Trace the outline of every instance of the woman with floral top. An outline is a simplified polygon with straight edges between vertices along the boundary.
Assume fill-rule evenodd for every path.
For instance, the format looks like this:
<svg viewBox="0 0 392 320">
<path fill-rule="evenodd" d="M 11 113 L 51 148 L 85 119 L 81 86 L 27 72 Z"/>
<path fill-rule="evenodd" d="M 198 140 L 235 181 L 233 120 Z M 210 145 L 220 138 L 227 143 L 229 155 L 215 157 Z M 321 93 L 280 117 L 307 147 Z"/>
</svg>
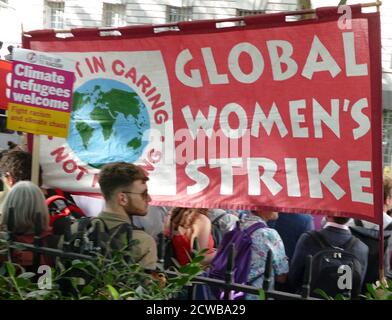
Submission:
<svg viewBox="0 0 392 320">
<path fill-rule="evenodd" d="M 269 249 L 272 253 L 272 271 L 273 275 L 270 289 L 273 289 L 274 284 L 274 280 L 280 283 L 285 283 L 289 269 L 288 259 L 285 253 L 285 250 L 283 242 L 277 231 L 268 227 L 266 223 L 271 220 L 276 220 L 278 217 L 278 213 L 264 210 L 251 211 L 253 212 L 244 217 L 240 227 L 246 229 L 255 223 L 260 222 L 266 226 L 264 228 L 260 228 L 253 232 L 251 236 L 252 240 L 252 252 L 250 266 L 250 271 L 248 277 L 248 281 L 252 281 L 251 285 L 258 288 L 261 288 L 263 283 L 267 256 Z M 254 300 L 259 299 L 257 295 L 246 294 L 246 300 Z"/>
</svg>

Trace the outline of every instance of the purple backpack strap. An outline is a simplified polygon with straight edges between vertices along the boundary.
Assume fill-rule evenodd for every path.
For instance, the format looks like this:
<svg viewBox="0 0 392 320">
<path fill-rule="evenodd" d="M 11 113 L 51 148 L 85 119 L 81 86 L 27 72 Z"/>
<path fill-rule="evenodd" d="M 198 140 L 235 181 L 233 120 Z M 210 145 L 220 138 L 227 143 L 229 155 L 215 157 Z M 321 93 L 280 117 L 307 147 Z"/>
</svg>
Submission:
<svg viewBox="0 0 392 320">
<path fill-rule="evenodd" d="M 255 231 L 260 228 L 263 228 L 267 226 L 265 224 L 261 222 L 258 222 L 253 224 L 252 225 L 244 230 L 244 231 L 249 236 Z"/>
</svg>

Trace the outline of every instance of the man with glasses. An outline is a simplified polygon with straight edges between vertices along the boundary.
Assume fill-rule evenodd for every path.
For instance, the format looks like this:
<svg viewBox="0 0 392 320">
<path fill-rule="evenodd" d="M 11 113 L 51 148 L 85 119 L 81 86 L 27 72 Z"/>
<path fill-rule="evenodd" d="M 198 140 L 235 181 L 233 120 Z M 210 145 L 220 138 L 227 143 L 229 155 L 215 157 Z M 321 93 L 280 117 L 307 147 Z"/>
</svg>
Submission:
<svg viewBox="0 0 392 320">
<path fill-rule="evenodd" d="M 126 223 L 132 224 L 132 216 L 146 216 L 148 209 L 148 204 L 151 200 L 148 190 L 147 185 L 148 178 L 143 170 L 139 167 L 135 165 L 123 162 L 109 163 L 102 167 L 99 177 L 99 182 L 101 191 L 105 200 L 105 207 L 98 217 L 104 221 L 109 229 L 115 228 L 121 224 Z M 155 269 L 157 260 L 157 249 L 155 240 L 144 231 L 133 229 L 132 236 L 132 240 L 138 240 L 136 244 L 131 246 L 132 256 L 136 262 L 140 263 L 144 267 L 150 269 Z"/>
</svg>

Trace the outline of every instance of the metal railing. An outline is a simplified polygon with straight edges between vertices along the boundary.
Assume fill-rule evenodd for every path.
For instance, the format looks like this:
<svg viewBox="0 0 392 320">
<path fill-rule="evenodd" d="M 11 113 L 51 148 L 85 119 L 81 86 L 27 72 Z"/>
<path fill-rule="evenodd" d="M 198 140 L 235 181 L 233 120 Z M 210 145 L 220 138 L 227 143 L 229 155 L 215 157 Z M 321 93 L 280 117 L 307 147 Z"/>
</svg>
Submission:
<svg viewBox="0 0 392 320">
<path fill-rule="evenodd" d="M 195 300 L 195 295 L 196 285 L 201 284 L 216 287 L 224 291 L 224 296 L 223 300 L 229 300 L 231 291 L 243 292 L 248 294 L 259 295 L 260 289 L 249 285 L 240 284 L 233 282 L 233 271 L 228 268 L 225 280 L 214 279 L 204 276 L 196 276 L 192 278 L 192 282 L 188 287 L 188 296 L 189 300 Z M 40 258 L 42 254 L 57 257 L 64 259 L 76 259 L 93 261 L 97 258 L 92 255 L 90 255 L 68 252 L 60 249 L 56 249 L 42 246 L 36 242 L 33 244 L 28 244 L 16 241 L 8 240 L 10 250 L 25 250 L 33 252 L 34 257 L 33 260 L 34 261 L 33 270 L 38 270 Z M 320 300 L 309 295 L 310 282 L 310 272 L 305 273 L 305 278 L 308 277 L 309 281 L 306 281 L 302 288 L 303 288 L 301 295 L 270 289 L 270 283 L 273 281 L 271 263 L 267 263 L 267 267 L 264 275 L 264 279 L 262 288 L 264 291 L 266 299 L 291 300 Z M 174 277 L 178 276 L 178 272 L 171 270 L 157 270 L 164 273 L 169 277 Z M 149 273 L 153 271 L 146 269 L 145 272 Z M 271 256 L 270 251 L 268 256 Z"/>
<path fill-rule="evenodd" d="M 92 254 L 87 254 L 71 252 L 69 247 L 70 235 L 70 230 L 65 229 L 63 249 L 58 249 L 47 247 L 42 245 L 40 222 L 36 223 L 34 240 L 32 244 L 15 241 L 15 237 L 12 231 L 14 228 L 14 213 L 11 207 L 9 215 L 7 237 L 8 247 L 10 251 L 9 257 L 12 257 L 12 250 L 25 250 L 33 252 L 33 270 L 38 270 L 42 255 L 57 257 L 71 260 L 76 259 L 93 261 L 97 258 Z M 188 296 L 189 301 L 196 299 L 196 291 L 197 285 L 206 285 L 210 287 L 217 287 L 224 291 L 223 300 L 229 300 L 231 291 L 242 292 L 246 294 L 259 295 L 260 289 L 253 286 L 235 283 L 234 280 L 234 244 L 229 250 L 229 256 L 224 280 L 213 279 L 206 276 L 200 275 L 193 277 L 191 284 L 187 286 Z M 272 253 L 270 250 L 267 255 L 265 270 L 262 288 L 267 300 L 273 299 L 286 300 L 321 300 L 310 296 L 311 268 L 311 256 L 307 257 L 303 286 L 302 287 L 302 294 L 296 294 L 270 289 L 274 275 L 272 269 Z M 165 273 L 167 277 L 174 277 L 178 276 L 178 272 L 169 269 L 167 270 L 155 270 Z M 144 270 L 148 273 L 153 272 L 150 270 Z"/>
</svg>

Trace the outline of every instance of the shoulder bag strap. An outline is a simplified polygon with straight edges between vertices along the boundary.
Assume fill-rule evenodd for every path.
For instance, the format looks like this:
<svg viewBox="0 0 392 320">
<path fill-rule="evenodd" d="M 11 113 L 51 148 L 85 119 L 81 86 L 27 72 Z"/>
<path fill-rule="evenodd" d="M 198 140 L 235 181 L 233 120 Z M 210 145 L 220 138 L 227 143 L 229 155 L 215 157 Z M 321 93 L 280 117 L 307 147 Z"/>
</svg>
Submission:
<svg viewBox="0 0 392 320">
<path fill-rule="evenodd" d="M 221 214 L 217 217 L 214 219 L 213 219 L 211 223 L 214 224 L 220 220 L 220 219 L 226 215 L 226 213 L 223 213 Z"/>
<path fill-rule="evenodd" d="M 358 237 L 357 239 L 356 237 L 352 235 L 350 239 L 345 243 L 343 247 L 345 248 L 343 249 L 350 251 L 353 247 L 358 241 Z"/>
<path fill-rule="evenodd" d="M 331 247 L 331 246 L 324 236 L 321 233 L 314 230 L 306 232 L 317 242 L 317 244 L 322 248 L 324 248 Z"/>
<path fill-rule="evenodd" d="M 258 229 L 266 227 L 266 225 L 265 224 L 261 222 L 256 222 L 258 223 L 255 223 L 250 226 L 243 231 L 246 232 L 249 236 L 255 231 Z"/>
</svg>

